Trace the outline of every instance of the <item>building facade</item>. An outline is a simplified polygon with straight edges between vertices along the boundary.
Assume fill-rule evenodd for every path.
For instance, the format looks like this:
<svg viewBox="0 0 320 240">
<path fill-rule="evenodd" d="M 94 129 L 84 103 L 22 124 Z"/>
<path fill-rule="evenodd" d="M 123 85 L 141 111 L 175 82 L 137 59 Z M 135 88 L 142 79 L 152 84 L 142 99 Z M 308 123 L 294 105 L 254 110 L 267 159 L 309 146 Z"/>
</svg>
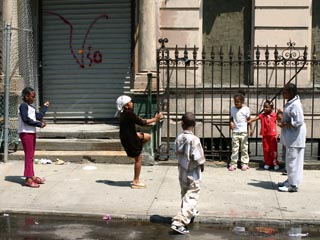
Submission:
<svg viewBox="0 0 320 240">
<path fill-rule="evenodd" d="M 55 121 L 102 121 L 114 119 L 115 100 L 120 94 L 145 95 L 147 86 L 147 73 L 152 73 L 154 84 L 157 76 L 157 50 L 160 46 L 158 38 L 167 38 L 166 48 L 174 50 L 196 49 L 200 52 L 204 50 L 208 52 L 213 48 L 219 51 L 229 52 L 232 47 L 235 52 L 239 48 L 244 55 L 251 54 L 253 58 L 257 49 L 264 51 L 267 46 L 273 51 L 276 45 L 280 50 L 285 49 L 290 41 L 295 42 L 295 48 L 303 50 L 306 45 L 309 58 L 313 54 L 320 55 L 320 3 L 316 0 L 232 0 L 228 1 L 216 0 L 70 0 L 33 0 L 28 2 L 27 6 L 22 4 L 23 0 L 2 0 L 2 18 L 4 26 L 9 23 L 18 29 L 24 12 L 29 12 L 33 40 L 33 54 L 25 53 L 36 61 L 33 77 L 34 85 L 38 90 L 41 101 L 46 99 L 52 103 L 47 116 Z M 303 87 L 310 86 L 310 67 L 306 66 L 299 75 L 305 80 L 298 83 Z M 244 85 L 252 84 L 245 78 L 250 70 L 245 68 L 236 79 L 241 78 Z M 208 81 L 205 67 L 197 76 L 199 84 Z M 23 81 L 24 77 L 21 70 L 15 73 L 15 82 Z M 21 43 L 14 53 L 18 59 L 24 48 Z M 13 36 L 13 42 L 26 34 L 22 32 Z M 320 74 L 318 69 L 314 74 L 319 84 Z M 18 92 L 24 84 L 16 84 Z M 262 70 L 260 76 L 266 73 Z M 190 70 L 189 75 L 195 74 Z"/>
</svg>

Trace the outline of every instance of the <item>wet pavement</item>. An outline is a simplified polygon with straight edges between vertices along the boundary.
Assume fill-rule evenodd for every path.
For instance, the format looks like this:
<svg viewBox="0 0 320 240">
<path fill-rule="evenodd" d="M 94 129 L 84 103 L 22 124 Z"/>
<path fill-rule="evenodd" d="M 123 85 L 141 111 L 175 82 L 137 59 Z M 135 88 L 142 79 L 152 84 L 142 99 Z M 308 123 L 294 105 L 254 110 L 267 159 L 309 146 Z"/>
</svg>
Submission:
<svg viewBox="0 0 320 240">
<path fill-rule="evenodd" d="M 112 219 L 107 223 L 101 219 L 93 218 L 67 217 L 28 215 L 7 215 L 0 217 L 0 239 L 13 239 L 17 240 L 21 239 L 37 240 L 44 239 L 48 240 L 61 239 L 68 240 L 85 239 L 89 240 L 106 239 L 118 240 L 129 239 L 139 240 L 152 239 L 157 240 L 170 239 L 174 240 L 183 239 L 194 240 L 192 239 L 211 240 L 237 240 L 241 239 L 256 240 L 295 240 L 302 239 L 311 240 L 320 239 L 320 233 L 317 226 L 305 225 L 298 225 L 282 228 L 278 226 L 266 225 L 243 225 L 239 226 L 215 224 L 204 224 L 194 223 L 189 226 L 191 234 L 184 236 L 171 231 L 169 223 L 153 221 L 147 222 Z"/>
</svg>

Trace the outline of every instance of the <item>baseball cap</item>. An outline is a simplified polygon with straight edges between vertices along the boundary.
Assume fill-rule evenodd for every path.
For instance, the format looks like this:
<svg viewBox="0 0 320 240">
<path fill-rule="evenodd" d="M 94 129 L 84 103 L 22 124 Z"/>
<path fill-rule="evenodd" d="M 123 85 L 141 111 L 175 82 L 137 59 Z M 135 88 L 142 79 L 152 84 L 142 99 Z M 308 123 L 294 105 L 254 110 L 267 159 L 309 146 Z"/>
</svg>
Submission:
<svg viewBox="0 0 320 240">
<path fill-rule="evenodd" d="M 116 101 L 116 106 L 118 111 L 122 111 L 123 107 L 128 103 L 132 101 L 131 97 L 124 95 L 120 96 L 119 96 Z"/>
</svg>

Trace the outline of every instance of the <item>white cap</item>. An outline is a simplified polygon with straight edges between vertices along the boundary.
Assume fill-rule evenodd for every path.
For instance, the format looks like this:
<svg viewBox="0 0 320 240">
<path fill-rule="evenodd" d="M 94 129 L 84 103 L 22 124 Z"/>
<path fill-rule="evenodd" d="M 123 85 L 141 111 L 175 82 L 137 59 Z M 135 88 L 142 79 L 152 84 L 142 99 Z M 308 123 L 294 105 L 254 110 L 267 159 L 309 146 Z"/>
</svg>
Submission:
<svg viewBox="0 0 320 240">
<path fill-rule="evenodd" d="M 128 96 L 124 95 L 120 96 L 119 96 L 116 101 L 116 104 L 118 111 L 121 111 L 126 104 L 130 102 L 131 102 L 132 99 Z"/>
</svg>

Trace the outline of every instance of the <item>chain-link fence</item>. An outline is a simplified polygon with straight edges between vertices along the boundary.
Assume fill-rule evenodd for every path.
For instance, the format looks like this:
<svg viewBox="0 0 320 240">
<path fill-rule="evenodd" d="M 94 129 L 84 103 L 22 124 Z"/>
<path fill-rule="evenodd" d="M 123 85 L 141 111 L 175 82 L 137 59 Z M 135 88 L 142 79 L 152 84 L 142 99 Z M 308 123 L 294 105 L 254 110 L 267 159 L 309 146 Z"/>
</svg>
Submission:
<svg viewBox="0 0 320 240">
<path fill-rule="evenodd" d="M 18 113 L 18 107 L 21 102 L 21 92 L 24 87 L 29 86 L 34 88 L 37 94 L 38 92 L 38 78 L 36 53 L 36 49 L 34 43 L 34 34 L 32 22 L 31 6 L 29 1 L 12 0 L 7 4 L 3 4 L 1 0 L 1 21 L 3 27 L 0 32 L 1 44 L 0 49 L 1 70 L 0 106 L 0 125 L 1 123 L 0 146 L 1 150 L 6 149 L 5 145 L 15 146 L 18 142 L 18 132 L 17 134 L 18 123 L 17 119 Z M 6 19 L 4 19 L 4 13 L 6 13 Z"/>
</svg>

